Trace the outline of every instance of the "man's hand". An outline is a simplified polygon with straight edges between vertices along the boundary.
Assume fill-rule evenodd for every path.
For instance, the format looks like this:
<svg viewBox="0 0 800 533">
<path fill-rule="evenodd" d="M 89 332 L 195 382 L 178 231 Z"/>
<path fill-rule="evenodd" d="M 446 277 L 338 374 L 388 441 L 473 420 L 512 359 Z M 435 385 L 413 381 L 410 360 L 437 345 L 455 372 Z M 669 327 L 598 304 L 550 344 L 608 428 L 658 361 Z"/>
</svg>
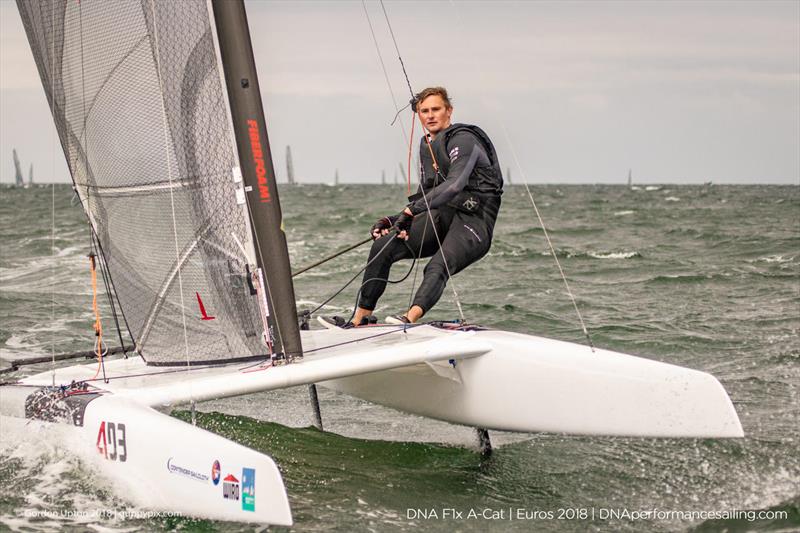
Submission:
<svg viewBox="0 0 800 533">
<path fill-rule="evenodd" d="M 370 231 L 373 240 L 377 239 L 384 235 L 388 234 L 390 230 L 394 225 L 397 218 L 397 216 L 393 216 L 391 217 L 383 217 L 376 222 L 372 227 Z"/>
<path fill-rule="evenodd" d="M 407 207 L 406 209 L 397 216 L 394 224 L 394 228 L 397 233 L 397 238 L 408 240 L 410 230 L 414 217 L 414 216 Z"/>
</svg>

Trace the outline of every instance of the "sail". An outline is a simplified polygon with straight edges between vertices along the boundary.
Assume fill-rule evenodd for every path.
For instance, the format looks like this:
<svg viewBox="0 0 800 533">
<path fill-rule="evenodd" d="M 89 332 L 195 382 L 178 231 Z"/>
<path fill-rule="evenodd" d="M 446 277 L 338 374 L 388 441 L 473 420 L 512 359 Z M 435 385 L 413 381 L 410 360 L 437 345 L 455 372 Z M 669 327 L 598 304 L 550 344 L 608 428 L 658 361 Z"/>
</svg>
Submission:
<svg viewBox="0 0 800 533">
<path fill-rule="evenodd" d="M 287 177 L 287 182 L 290 186 L 295 184 L 294 172 L 290 146 L 287 145 L 286 150 L 286 155 Z"/>
<path fill-rule="evenodd" d="M 252 294 L 249 272 L 255 268 L 255 250 L 241 178 L 240 167 L 210 6 L 205 0 L 164 1 L 142 0 L 49 0 L 17 2 L 74 183 L 107 262 L 114 289 L 137 349 L 149 364 L 178 364 L 227 361 L 262 356 L 271 350 L 262 339 L 264 328 L 257 296 Z"/>
<path fill-rule="evenodd" d="M 12 152 L 15 169 L 15 186 L 23 186 L 23 180 L 21 168 L 16 149 L 13 149 Z"/>
</svg>

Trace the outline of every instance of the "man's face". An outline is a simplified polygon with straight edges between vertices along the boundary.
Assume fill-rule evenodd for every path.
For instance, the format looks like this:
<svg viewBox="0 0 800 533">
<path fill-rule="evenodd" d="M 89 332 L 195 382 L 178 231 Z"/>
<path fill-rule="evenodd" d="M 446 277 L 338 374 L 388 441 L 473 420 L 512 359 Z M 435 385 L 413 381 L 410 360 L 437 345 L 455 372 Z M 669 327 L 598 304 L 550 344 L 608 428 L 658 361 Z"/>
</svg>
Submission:
<svg viewBox="0 0 800 533">
<path fill-rule="evenodd" d="M 437 95 L 430 95 L 417 105 L 419 115 L 426 129 L 434 135 L 450 126 L 450 119 L 452 112 L 452 108 L 447 108 L 445 103 L 441 96 Z"/>
</svg>

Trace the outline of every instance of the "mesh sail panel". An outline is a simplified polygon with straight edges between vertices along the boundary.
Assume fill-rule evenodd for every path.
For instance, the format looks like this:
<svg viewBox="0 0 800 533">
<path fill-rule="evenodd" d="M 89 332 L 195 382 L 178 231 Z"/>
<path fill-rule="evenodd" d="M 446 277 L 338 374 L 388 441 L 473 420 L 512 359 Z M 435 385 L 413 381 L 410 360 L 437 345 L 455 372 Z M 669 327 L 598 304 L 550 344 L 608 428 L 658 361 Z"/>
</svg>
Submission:
<svg viewBox="0 0 800 533">
<path fill-rule="evenodd" d="M 101 244 L 124 315 L 141 355 L 151 364 L 179 364 L 236 359 L 264 354 L 257 303 L 246 282 L 246 261 L 237 242 L 251 241 L 245 210 L 236 201 L 231 170 L 238 165 L 206 0 L 56 0 L 17 2 L 72 176 Z M 200 299 L 209 318 L 204 321 Z"/>
</svg>

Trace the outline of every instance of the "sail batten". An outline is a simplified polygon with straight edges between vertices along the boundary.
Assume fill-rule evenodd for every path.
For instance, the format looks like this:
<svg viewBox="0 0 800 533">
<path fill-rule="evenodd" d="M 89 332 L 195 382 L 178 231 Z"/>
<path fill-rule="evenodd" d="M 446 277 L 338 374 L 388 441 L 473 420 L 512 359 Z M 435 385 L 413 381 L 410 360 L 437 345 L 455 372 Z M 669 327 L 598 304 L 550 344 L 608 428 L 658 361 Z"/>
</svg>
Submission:
<svg viewBox="0 0 800 533">
<path fill-rule="evenodd" d="M 117 297 L 138 349 L 149 363 L 163 365 L 188 363 L 182 323 L 185 314 L 189 362 L 218 362 L 267 355 L 257 301 L 247 283 L 250 269 L 237 241 L 252 247 L 252 231 L 247 210 L 236 197 L 236 174 L 240 166 L 211 13 L 207 1 L 93 0 L 18 0 L 18 5 L 74 183 L 81 196 L 81 202 L 102 246 Z"/>
</svg>

